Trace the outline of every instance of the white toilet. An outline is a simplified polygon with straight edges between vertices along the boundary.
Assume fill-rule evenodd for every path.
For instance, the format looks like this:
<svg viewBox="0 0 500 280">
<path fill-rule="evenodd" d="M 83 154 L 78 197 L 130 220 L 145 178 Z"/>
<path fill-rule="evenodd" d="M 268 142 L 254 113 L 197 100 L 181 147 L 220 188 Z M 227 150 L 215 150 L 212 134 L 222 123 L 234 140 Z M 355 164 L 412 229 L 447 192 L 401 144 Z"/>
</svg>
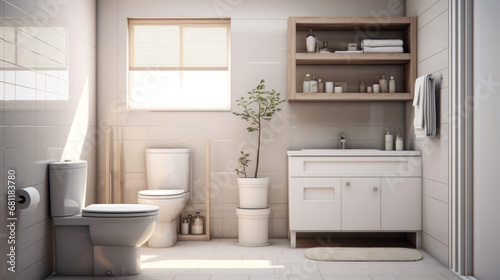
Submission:
<svg viewBox="0 0 500 280">
<path fill-rule="evenodd" d="M 55 275 L 81 276 L 114 275 L 134 275 L 140 273 L 140 254 L 139 247 L 147 241 L 154 231 L 159 219 L 159 208 L 151 205 L 129 204 L 93 204 L 84 208 L 87 171 L 87 164 L 84 160 L 76 162 L 57 162 L 49 163 L 50 196 L 51 213 L 55 230 Z"/>
<path fill-rule="evenodd" d="M 138 203 L 158 206 L 160 210 L 160 217 L 158 225 L 152 236 L 148 241 L 148 247 L 172 247 L 177 241 L 177 219 L 184 208 L 189 197 L 190 175 L 190 149 L 146 149 L 147 190 L 139 191 L 138 198 Z"/>
</svg>

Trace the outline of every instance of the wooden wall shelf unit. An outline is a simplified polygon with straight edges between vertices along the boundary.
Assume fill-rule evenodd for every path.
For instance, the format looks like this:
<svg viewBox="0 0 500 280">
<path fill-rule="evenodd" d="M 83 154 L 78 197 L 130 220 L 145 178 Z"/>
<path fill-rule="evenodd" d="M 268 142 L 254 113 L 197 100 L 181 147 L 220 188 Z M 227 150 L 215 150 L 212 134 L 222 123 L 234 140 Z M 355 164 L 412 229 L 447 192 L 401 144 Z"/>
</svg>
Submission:
<svg viewBox="0 0 500 280">
<path fill-rule="evenodd" d="M 364 17 L 290 17 L 288 21 L 288 101 L 407 101 L 413 99 L 414 83 L 417 76 L 417 32 L 416 17 L 394 17 L 386 18 Z M 404 43 L 404 53 L 307 53 L 305 49 L 305 38 L 311 28 L 317 39 L 329 42 L 329 49 L 340 50 L 347 48 L 347 43 L 356 42 L 359 50 L 362 39 L 402 39 Z M 306 72 L 323 79 L 323 81 L 348 82 L 348 93 L 302 93 L 302 82 Z M 395 76 L 396 82 L 396 93 L 358 93 L 360 80 L 364 80 L 366 86 L 377 83 L 377 75 L 386 74 L 386 77 Z"/>
</svg>

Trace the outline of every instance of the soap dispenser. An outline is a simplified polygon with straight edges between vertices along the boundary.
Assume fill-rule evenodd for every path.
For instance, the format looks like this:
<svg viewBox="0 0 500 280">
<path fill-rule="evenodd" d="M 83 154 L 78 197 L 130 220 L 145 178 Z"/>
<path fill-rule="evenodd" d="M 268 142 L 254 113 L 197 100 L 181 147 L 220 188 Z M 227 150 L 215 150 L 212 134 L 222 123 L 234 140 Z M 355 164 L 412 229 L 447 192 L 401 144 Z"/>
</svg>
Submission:
<svg viewBox="0 0 500 280">
<path fill-rule="evenodd" d="M 396 151 L 402 151 L 403 149 L 403 137 L 401 135 L 401 128 L 399 128 L 398 133 L 396 139 Z"/>
<path fill-rule="evenodd" d="M 385 150 L 393 150 L 393 135 L 391 133 L 390 127 L 389 127 L 385 136 Z"/>
<path fill-rule="evenodd" d="M 313 93 L 318 93 L 318 80 L 316 80 L 316 78 L 313 74 L 312 79 L 310 82 L 310 92 Z"/>
</svg>

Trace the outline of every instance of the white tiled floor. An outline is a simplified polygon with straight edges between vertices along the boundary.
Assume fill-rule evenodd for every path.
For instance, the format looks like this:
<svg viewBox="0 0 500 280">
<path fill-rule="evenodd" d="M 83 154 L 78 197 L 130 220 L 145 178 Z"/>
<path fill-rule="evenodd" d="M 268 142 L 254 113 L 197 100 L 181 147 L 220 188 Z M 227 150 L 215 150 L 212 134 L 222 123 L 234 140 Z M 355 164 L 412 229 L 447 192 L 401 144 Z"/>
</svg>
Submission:
<svg viewBox="0 0 500 280">
<path fill-rule="evenodd" d="M 151 280 L 260 280 L 344 280 L 457 280 L 461 279 L 421 249 L 424 259 L 416 262 L 330 262 L 312 261 L 304 257 L 304 249 L 291 249 L 288 239 L 276 239 L 270 240 L 273 245 L 265 247 L 242 247 L 235 245 L 237 239 L 214 239 L 208 242 L 178 242 L 174 247 L 158 249 L 145 247 L 141 248 L 142 273 L 138 275 L 125 277 L 121 276 L 109 277 L 61 277 L 53 276 L 46 278 L 51 280 L 74 279 L 109 279 L 126 280 L 130 279 Z"/>
</svg>

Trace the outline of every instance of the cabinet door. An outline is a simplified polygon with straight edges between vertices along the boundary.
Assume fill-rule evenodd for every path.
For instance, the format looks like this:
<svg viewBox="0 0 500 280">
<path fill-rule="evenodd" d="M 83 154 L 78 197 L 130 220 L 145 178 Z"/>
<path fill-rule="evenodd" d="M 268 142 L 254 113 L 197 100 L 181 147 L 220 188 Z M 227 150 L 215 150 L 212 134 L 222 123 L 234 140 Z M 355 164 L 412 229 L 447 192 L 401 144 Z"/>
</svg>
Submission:
<svg viewBox="0 0 500 280">
<path fill-rule="evenodd" d="M 421 178 L 382 178 L 381 183 L 382 188 L 381 199 L 381 230 L 421 230 L 421 203 L 422 199 L 421 186 Z"/>
<path fill-rule="evenodd" d="M 342 178 L 342 230 L 380 230 L 380 178 Z"/>
<path fill-rule="evenodd" d="M 340 178 L 291 178 L 289 182 L 289 196 L 290 230 L 318 231 L 325 230 L 341 230 L 341 195 Z"/>
</svg>

